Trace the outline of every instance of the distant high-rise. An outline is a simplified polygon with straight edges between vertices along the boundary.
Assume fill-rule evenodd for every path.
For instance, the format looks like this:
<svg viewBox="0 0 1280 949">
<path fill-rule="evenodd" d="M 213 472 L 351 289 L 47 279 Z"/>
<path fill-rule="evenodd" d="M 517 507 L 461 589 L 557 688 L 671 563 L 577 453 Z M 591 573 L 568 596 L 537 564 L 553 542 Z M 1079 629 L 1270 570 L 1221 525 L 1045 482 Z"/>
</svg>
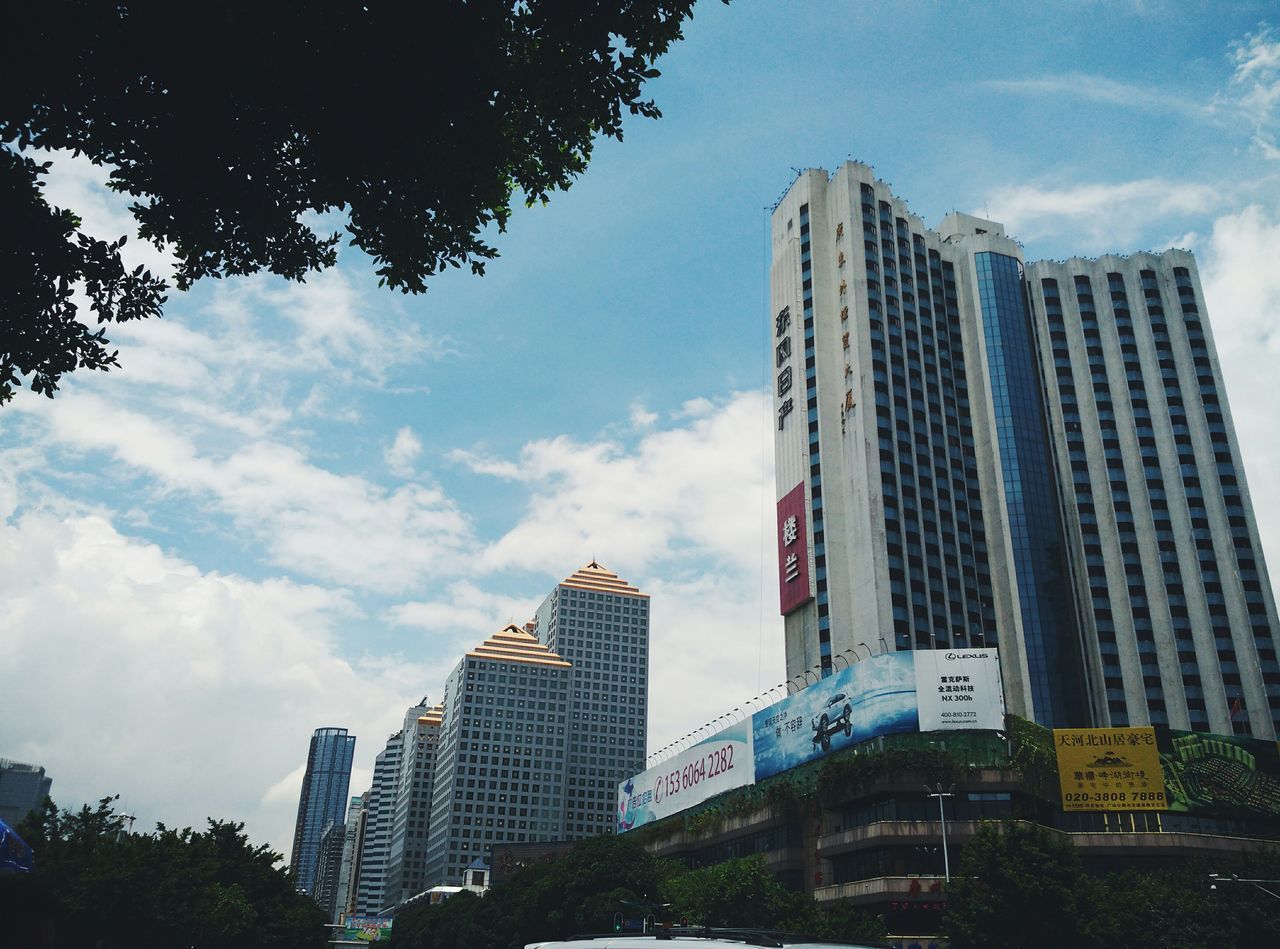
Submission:
<svg viewBox="0 0 1280 949">
<path fill-rule="evenodd" d="M 572 694 L 568 738 L 564 831 L 567 839 L 578 839 L 615 832 L 616 783 L 645 769 L 649 636 L 649 597 L 593 560 L 557 586 L 538 608 L 532 627 L 539 640 L 573 665 L 570 674 Z"/>
<path fill-rule="evenodd" d="M 356 737 L 348 734 L 346 728 L 319 728 L 312 735 L 299 803 L 291 861 L 299 889 L 313 895 L 320 839 L 329 823 L 342 823 L 346 805 Z"/>
<path fill-rule="evenodd" d="M 442 706 L 429 707 L 425 696 L 421 703 L 407 711 L 401 734 L 401 744 L 383 898 L 383 909 L 389 909 L 425 890 L 425 850 L 431 811 L 432 786 L 442 717 Z"/>
<path fill-rule="evenodd" d="M 328 918 L 334 916 L 345 838 L 345 824 L 331 822 L 326 827 L 321 836 L 318 848 L 317 865 L 314 883 L 314 898 Z"/>
<path fill-rule="evenodd" d="M 570 664 L 526 631 L 510 625 L 465 654 L 446 681 L 442 703 L 443 717 L 435 765 L 424 877 L 426 884 L 461 883 L 464 870 L 478 858 L 486 856 L 494 842 L 556 840 L 564 835 L 566 741 Z"/>
<path fill-rule="evenodd" d="M 334 901 L 334 908 L 331 922 L 337 923 L 340 917 L 356 913 L 359 880 L 370 791 L 358 796 L 352 797 L 349 803 L 344 831 L 344 843 Z"/>
<path fill-rule="evenodd" d="M 32 811 L 42 808 L 51 791 L 51 778 L 47 777 L 43 767 L 0 758 L 0 820 L 14 827 Z"/>
<path fill-rule="evenodd" d="M 373 915 L 379 913 L 384 904 L 386 877 L 396 800 L 396 784 L 402 747 L 401 732 L 395 732 L 388 737 L 384 750 L 376 756 L 372 784 L 369 794 L 356 901 L 356 912 L 361 915 Z"/>
<path fill-rule="evenodd" d="M 836 656 L 894 650 L 999 646 L 1008 709 L 1046 724 L 1148 724 L 1274 737 L 1280 713 L 1277 616 L 1193 257 L 1183 251 L 1023 264 L 1021 247 L 996 223 L 957 213 L 931 231 L 864 165 L 850 161 L 832 175 L 816 168 L 801 173 L 773 212 L 772 309 L 779 570 L 788 674 L 833 671 Z"/>
</svg>

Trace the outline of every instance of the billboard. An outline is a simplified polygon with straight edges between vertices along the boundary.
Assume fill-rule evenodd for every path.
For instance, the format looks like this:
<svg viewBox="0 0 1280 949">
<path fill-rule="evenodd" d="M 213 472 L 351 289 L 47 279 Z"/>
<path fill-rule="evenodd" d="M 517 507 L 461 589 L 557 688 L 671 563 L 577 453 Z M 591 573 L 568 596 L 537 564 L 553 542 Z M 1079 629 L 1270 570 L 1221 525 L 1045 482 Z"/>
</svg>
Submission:
<svg viewBox="0 0 1280 949">
<path fill-rule="evenodd" d="M 885 734 L 952 729 L 1002 729 L 1004 708 L 996 650 L 990 649 L 942 651 L 907 651 L 883 654 L 852 665 L 752 715 L 756 780 L 760 780 L 836 751 Z"/>
<path fill-rule="evenodd" d="M 780 608 L 781 615 L 787 615 L 813 598 L 810 581 L 809 561 L 810 553 L 808 535 L 805 486 L 802 482 L 777 502 L 777 527 Z"/>
<path fill-rule="evenodd" d="M 1275 741 L 1158 728 L 1156 733 L 1169 811 L 1208 816 L 1280 818 L 1280 748 Z"/>
<path fill-rule="evenodd" d="M 1053 738 L 1058 766 L 1062 810 L 1067 811 L 1130 811 L 1167 809 L 1165 782 L 1154 729 L 1149 726 L 1087 729 L 1053 729 Z"/>
<path fill-rule="evenodd" d="M 617 832 L 621 833 L 677 813 L 730 789 L 754 783 L 755 773 L 750 722 L 745 720 L 728 727 L 678 754 L 618 785 Z"/>
<path fill-rule="evenodd" d="M 0 870 L 19 872 L 30 872 L 33 867 L 33 852 L 30 846 L 4 821 L 0 819 Z"/>
<path fill-rule="evenodd" d="M 371 916 L 349 916 L 345 918 L 343 934 L 340 938 L 347 941 L 369 942 L 390 940 L 393 921 L 391 917 Z"/>
</svg>

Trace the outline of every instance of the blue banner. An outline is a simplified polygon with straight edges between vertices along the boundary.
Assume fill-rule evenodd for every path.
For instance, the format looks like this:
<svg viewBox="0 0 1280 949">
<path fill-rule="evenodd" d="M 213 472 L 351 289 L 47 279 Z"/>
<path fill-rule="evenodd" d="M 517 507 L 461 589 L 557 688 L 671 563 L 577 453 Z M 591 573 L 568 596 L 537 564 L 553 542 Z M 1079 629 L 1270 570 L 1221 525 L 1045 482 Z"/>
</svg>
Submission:
<svg viewBox="0 0 1280 949">
<path fill-rule="evenodd" d="M 884 654 L 854 664 L 752 715 L 755 777 L 758 781 L 843 748 L 885 734 L 919 731 L 915 667 L 911 651 Z"/>
<path fill-rule="evenodd" d="M 33 864 L 33 853 L 31 847 L 8 826 L 4 821 L 0 819 L 0 871 L 12 871 L 27 872 L 31 871 Z"/>
</svg>

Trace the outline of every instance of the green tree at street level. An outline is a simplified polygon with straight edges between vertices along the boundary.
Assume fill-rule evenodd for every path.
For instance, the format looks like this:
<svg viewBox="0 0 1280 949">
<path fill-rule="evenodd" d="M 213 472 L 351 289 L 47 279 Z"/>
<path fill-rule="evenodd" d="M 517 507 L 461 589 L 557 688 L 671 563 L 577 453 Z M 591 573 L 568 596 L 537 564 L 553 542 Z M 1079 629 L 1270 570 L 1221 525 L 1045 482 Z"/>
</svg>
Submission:
<svg viewBox="0 0 1280 949">
<path fill-rule="evenodd" d="M 1209 873 L 1216 872 L 1258 879 L 1280 879 L 1280 851 L 1254 856 L 1225 855 L 1220 862 L 1177 861 L 1149 870 L 1090 874 L 1066 835 L 1033 825 L 991 823 L 984 825 L 964 846 L 947 895 L 948 909 L 942 925 L 953 949 L 1114 949 L 1157 949 L 1241 949 L 1280 945 L 1280 901 L 1248 884 L 1224 883 L 1210 891 Z"/>
<path fill-rule="evenodd" d="M 16 830 L 34 849 L 34 868 L 30 875 L 0 876 L 0 909 L 6 935 L 33 949 L 171 949 L 178 946 L 200 949 L 322 949 L 327 937 L 324 914 L 310 897 L 297 893 L 293 877 L 278 865 L 283 858 L 265 846 L 251 846 L 241 824 L 210 820 L 206 831 L 172 830 L 158 824 L 155 833 L 124 833 L 124 818 L 114 810 L 114 798 L 104 798 L 95 809 L 85 806 L 77 813 L 59 809 L 49 800 L 43 811 L 33 813 Z"/>
<path fill-rule="evenodd" d="M 855 911 L 826 912 L 805 896 L 779 885 L 760 856 L 732 860 L 706 868 L 688 871 L 674 862 L 658 860 L 627 837 L 602 836 L 579 843 L 561 859 L 529 866 L 490 889 L 482 899 L 464 891 L 440 904 L 414 903 L 397 913 L 392 936 L 395 949 L 460 949 L 481 946 L 497 949 L 517 949 L 530 942 L 568 937 L 576 933 L 611 933 L 616 913 L 636 922 L 652 911 L 659 923 L 687 916 L 692 925 L 755 927 L 804 933 L 823 938 L 876 943 L 884 939 L 884 926 Z"/>
<path fill-rule="evenodd" d="M 0 6 L 5 74 L 0 100 L 0 405 L 27 376 L 32 390 L 52 396 L 62 375 L 76 368 L 106 369 L 119 364 L 105 337 L 78 320 L 73 287 L 82 280 L 98 323 L 160 315 L 167 287 L 145 270 L 125 271 L 118 246 L 82 235 L 75 210 L 49 206 L 40 184 L 47 167 L 30 156 L 43 149 L 69 149 L 111 169 L 109 187 L 131 196 L 141 237 L 176 254 L 175 285 L 184 291 L 200 278 L 268 272 L 296 280 L 335 263 L 339 233 L 319 234 L 307 223 L 313 213 L 346 212 L 349 241 L 372 257 L 382 284 L 407 292 L 424 291 L 427 278 L 448 267 L 468 266 L 478 275 L 497 253 L 484 233 L 506 228 L 514 195 L 542 203 L 586 170 L 597 134 L 622 139 L 624 114 L 659 117 L 657 105 L 641 96 L 644 82 L 658 74 L 653 64 L 679 37 L 694 0 L 433 0 L 321 0 L 299 3 L 44 0 Z"/>
</svg>

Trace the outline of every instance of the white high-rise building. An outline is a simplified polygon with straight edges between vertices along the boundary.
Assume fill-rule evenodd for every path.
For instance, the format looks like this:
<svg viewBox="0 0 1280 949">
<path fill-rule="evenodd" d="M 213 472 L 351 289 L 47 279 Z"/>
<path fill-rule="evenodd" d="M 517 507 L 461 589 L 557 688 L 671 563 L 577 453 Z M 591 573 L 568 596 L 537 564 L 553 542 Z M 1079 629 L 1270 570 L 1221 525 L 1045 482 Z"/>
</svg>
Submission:
<svg viewBox="0 0 1280 949">
<path fill-rule="evenodd" d="M 426 844 L 430 820 L 433 779 L 443 714 L 442 706 L 429 707 L 425 696 L 420 704 L 407 710 L 401 736 L 401 749 L 396 787 L 396 798 L 383 897 L 384 911 L 422 892 L 430 885 L 425 878 Z"/>
<path fill-rule="evenodd" d="M 999 646 L 1008 709 L 1047 724 L 1168 724 L 1173 727 L 1273 737 L 1280 712 L 1277 618 L 1193 259 L 1185 251 L 1024 265 L 1021 247 L 996 223 L 954 213 L 932 231 L 863 164 L 848 162 L 832 175 L 817 168 L 802 172 L 772 213 L 772 309 L 779 564 L 788 674 L 819 673 L 883 650 Z"/>
<path fill-rule="evenodd" d="M 356 913 L 360 915 L 376 915 L 383 907 L 396 800 L 396 782 L 402 745 L 400 732 L 395 732 L 388 737 L 384 750 L 376 756 L 372 786 L 369 792 L 361 860 L 357 886 Z"/>
</svg>

